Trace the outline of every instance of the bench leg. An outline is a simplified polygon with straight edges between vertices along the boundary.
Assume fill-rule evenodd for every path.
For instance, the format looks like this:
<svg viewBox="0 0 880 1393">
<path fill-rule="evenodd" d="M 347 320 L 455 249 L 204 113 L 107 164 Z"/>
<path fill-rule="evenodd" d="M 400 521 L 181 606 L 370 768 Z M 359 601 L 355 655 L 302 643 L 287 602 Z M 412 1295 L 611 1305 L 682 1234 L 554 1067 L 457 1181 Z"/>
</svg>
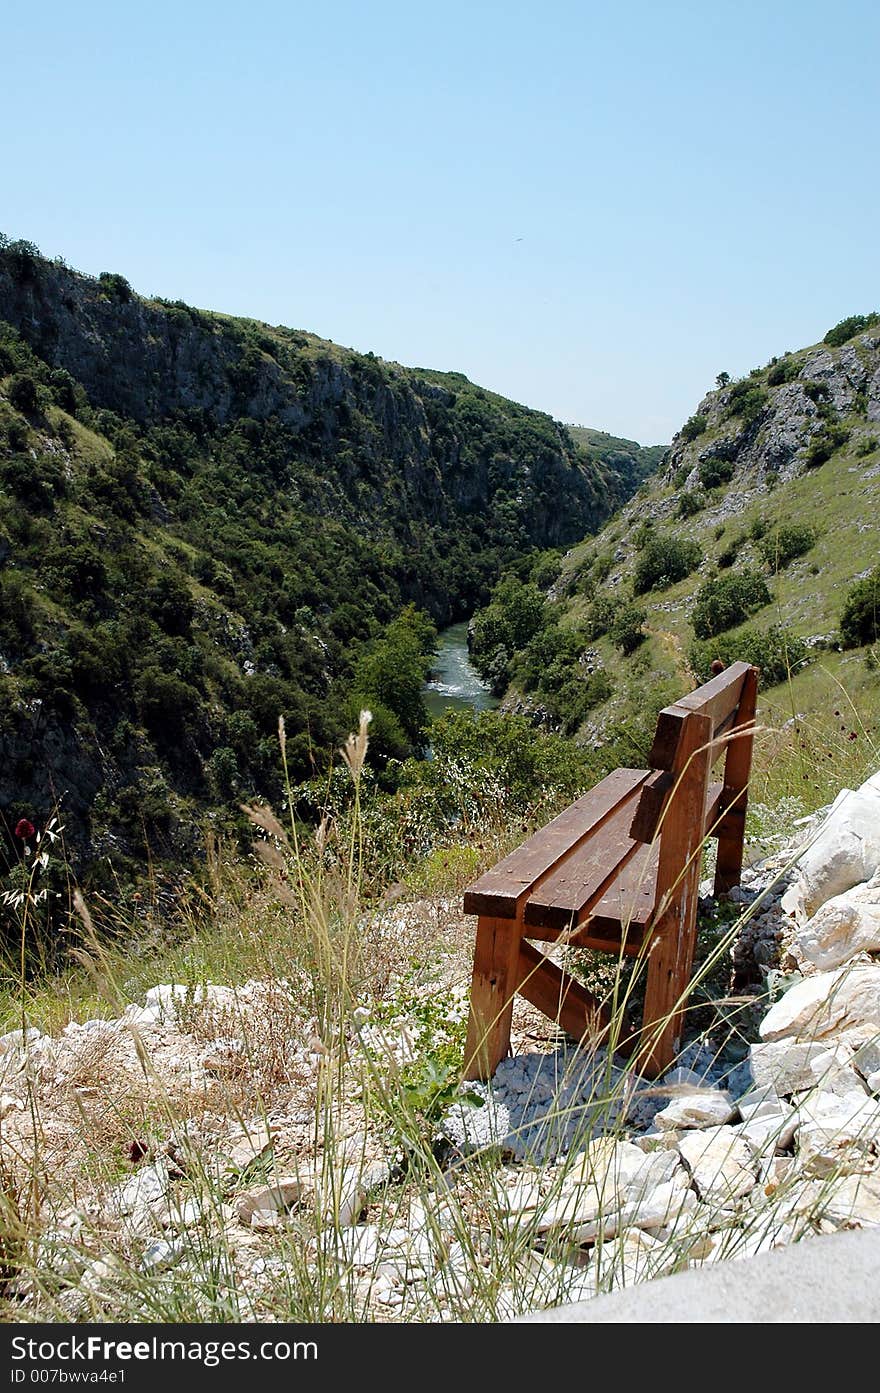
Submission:
<svg viewBox="0 0 880 1393">
<path fill-rule="evenodd" d="M 478 921 L 471 990 L 469 1017 L 463 1076 L 464 1080 L 489 1079 L 501 1061 L 509 1052 L 513 999 L 517 989 L 521 934 L 521 925 L 513 920 L 480 916 Z"/>
<path fill-rule="evenodd" d="M 638 1068 L 646 1077 L 655 1078 L 669 1067 L 679 1052 L 683 1022 L 683 1007 L 680 999 L 688 984 L 692 965 L 695 933 L 689 945 L 687 929 L 683 926 L 677 931 L 669 931 L 654 938 L 648 962 L 645 1005 L 643 1018 L 641 1051 L 638 1058 Z"/>
</svg>

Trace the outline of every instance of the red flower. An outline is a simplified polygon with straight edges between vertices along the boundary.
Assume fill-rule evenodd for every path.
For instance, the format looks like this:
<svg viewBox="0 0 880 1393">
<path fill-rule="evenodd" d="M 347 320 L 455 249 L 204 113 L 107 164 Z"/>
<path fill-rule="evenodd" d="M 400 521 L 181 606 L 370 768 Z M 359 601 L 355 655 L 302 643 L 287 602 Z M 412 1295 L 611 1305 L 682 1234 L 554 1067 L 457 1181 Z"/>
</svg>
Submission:
<svg viewBox="0 0 880 1393">
<path fill-rule="evenodd" d="M 28 819 L 22 818 L 15 827 L 15 836 L 24 841 L 27 841 L 35 835 L 35 827 Z"/>
</svg>

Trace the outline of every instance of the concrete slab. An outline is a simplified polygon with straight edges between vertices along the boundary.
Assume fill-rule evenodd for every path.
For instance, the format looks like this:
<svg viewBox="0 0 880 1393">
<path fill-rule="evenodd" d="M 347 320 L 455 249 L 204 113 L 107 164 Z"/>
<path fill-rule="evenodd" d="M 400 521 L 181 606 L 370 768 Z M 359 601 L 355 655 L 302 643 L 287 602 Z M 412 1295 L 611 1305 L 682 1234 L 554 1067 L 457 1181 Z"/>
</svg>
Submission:
<svg viewBox="0 0 880 1393">
<path fill-rule="evenodd" d="M 842 1232 L 805 1239 L 793 1245 L 754 1257 L 686 1271 L 582 1302 L 524 1315 L 516 1323 L 740 1323 L 872 1323 L 880 1319 L 880 1229 Z"/>
</svg>

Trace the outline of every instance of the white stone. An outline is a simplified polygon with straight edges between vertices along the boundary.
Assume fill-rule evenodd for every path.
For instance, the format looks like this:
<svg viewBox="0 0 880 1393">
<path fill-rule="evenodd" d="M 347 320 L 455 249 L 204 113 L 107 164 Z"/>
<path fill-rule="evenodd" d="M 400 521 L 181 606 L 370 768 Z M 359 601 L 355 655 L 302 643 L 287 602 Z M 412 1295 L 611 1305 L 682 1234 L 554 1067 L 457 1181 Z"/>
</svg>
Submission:
<svg viewBox="0 0 880 1393">
<path fill-rule="evenodd" d="M 783 1152 L 790 1146 L 798 1125 L 797 1115 L 791 1108 L 780 1109 L 776 1114 L 757 1116 L 736 1128 L 737 1133 L 756 1153 Z"/>
<path fill-rule="evenodd" d="M 876 1033 L 880 1026 L 880 965 L 856 963 L 832 973 L 823 973 L 808 977 L 792 986 L 771 1009 L 760 1024 L 759 1030 L 762 1040 L 773 1041 L 790 1037 L 806 1037 L 815 1041 L 831 1034 L 858 1029 L 863 1033 Z"/>
<path fill-rule="evenodd" d="M 0 1119 L 4 1118 L 8 1115 L 15 1111 L 22 1111 L 26 1108 L 24 1101 L 16 1095 L 9 1093 L 2 1093 L 0 1096 Z"/>
<path fill-rule="evenodd" d="M 876 1173 L 843 1175 L 830 1186 L 824 1185 L 825 1196 L 822 1205 L 822 1216 L 841 1226 L 854 1226 L 863 1227 L 880 1226 L 880 1176 Z"/>
<path fill-rule="evenodd" d="M 783 896 L 781 907 L 801 924 L 823 904 L 861 882 L 869 880 L 880 865 L 880 791 L 872 778 L 857 791 L 842 789 L 815 837 L 799 858 L 796 879 Z"/>
<path fill-rule="evenodd" d="M 112 1192 L 111 1199 L 111 1206 L 115 1213 L 124 1215 L 131 1214 L 163 1200 L 169 1188 L 170 1178 L 167 1165 L 160 1161 L 141 1169 L 131 1176 L 129 1180 Z"/>
<path fill-rule="evenodd" d="M 862 1079 L 853 1065 L 854 1051 L 842 1043 L 837 1043 L 811 1059 L 809 1066 L 816 1087 L 822 1091 L 844 1097 L 850 1094 L 865 1094 L 865 1088 Z"/>
<path fill-rule="evenodd" d="M 654 1117 L 654 1125 L 661 1130 L 705 1128 L 722 1125 L 730 1121 L 737 1111 L 729 1094 L 720 1090 L 704 1089 L 699 1092 L 689 1093 L 673 1100 Z"/>
<path fill-rule="evenodd" d="M 303 1186 L 299 1177 L 293 1176 L 280 1177 L 269 1186 L 256 1187 L 238 1196 L 236 1200 L 236 1211 L 241 1222 L 247 1226 L 253 1226 L 252 1220 L 255 1213 L 266 1214 L 270 1213 L 279 1214 L 287 1212 L 302 1198 Z"/>
<path fill-rule="evenodd" d="M 757 1178 L 753 1151 L 733 1127 L 723 1126 L 710 1131 L 690 1132 L 680 1139 L 678 1149 L 691 1173 L 701 1200 L 708 1204 L 728 1205 L 746 1195 L 754 1188 Z"/>
<path fill-rule="evenodd" d="M 861 952 L 880 952 L 880 881 L 876 875 L 870 881 L 857 885 L 843 893 L 825 901 L 807 922 L 799 928 L 795 938 L 803 956 L 822 970 L 831 970 L 847 962 Z"/>
<path fill-rule="evenodd" d="M 813 1087 L 816 1080 L 810 1070 L 810 1061 L 826 1052 L 827 1044 L 820 1042 L 799 1042 L 788 1039 L 751 1044 L 749 1061 L 753 1077 L 758 1086 L 773 1088 L 779 1096 L 787 1095 Z"/>
<path fill-rule="evenodd" d="M 846 1173 L 871 1170 L 875 1164 L 880 1136 L 880 1104 L 873 1098 L 854 1095 L 842 1098 L 832 1094 L 821 1093 L 801 1105 L 797 1139 L 798 1158 L 805 1175 L 825 1176 L 833 1172 Z"/>
</svg>

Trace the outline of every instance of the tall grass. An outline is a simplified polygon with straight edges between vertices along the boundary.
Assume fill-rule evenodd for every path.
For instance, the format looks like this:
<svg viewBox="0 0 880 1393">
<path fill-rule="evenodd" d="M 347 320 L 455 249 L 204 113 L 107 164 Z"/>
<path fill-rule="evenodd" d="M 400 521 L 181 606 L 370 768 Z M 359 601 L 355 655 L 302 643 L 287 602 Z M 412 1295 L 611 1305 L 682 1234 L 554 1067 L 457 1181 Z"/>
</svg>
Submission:
<svg viewBox="0 0 880 1393">
<path fill-rule="evenodd" d="M 118 923 L 111 934 L 78 900 L 78 965 L 49 989 L 29 980 L 18 957 L 6 989 L 4 1017 L 12 1026 L 60 1029 L 67 1018 L 114 1017 L 160 979 L 189 987 L 177 1013 L 193 1053 L 235 1040 L 239 1062 L 227 1072 L 191 1085 L 170 1077 L 162 1039 L 135 1025 L 120 1033 L 130 1050 L 124 1072 L 100 1032 L 84 1042 L 75 1072 L 59 1084 L 28 1062 L 14 1084 L 18 1101 L 0 1120 L 0 1310 L 15 1320 L 241 1321 L 494 1320 L 771 1244 L 821 1230 L 835 1204 L 836 1174 L 806 1178 L 786 1156 L 768 1169 L 739 1213 L 719 1200 L 644 1232 L 630 1223 L 615 1228 L 614 1153 L 593 1143 L 593 1133 L 622 1140 L 635 1083 L 621 1056 L 632 1041 L 630 1018 L 646 972 L 647 948 L 625 972 L 617 960 L 604 996 L 610 1019 L 589 1115 L 566 1155 L 511 1165 L 496 1143 L 459 1153 L 443 1138 L 438 1122 L 458 1082 L 449 1066 L 465 1044 L 461 986 L 467 979 L 471 939 L 456 916 L 413 912 L 370 879 L 369 820 L 360 800 L 369 724 L 367 712 L 342 754 L 353 797 L 344 818 L 328 813 L 315 832 L 305 833 L 290 813 L 294 801 L 288 781 L 286 822 L 265 806 L 247 807 L 256 835 L 254 863 L 243 869 L 214 846 L 206 879 L 182 904 L 188 937 L 134 962 Z M 684 1014 L 721 1053 L 738 1031 L 747 1044 L 754 1019 L 755 997 L 733 998 L 723 983 L 731 946 L 761 906 L 760 900 L 715 929 L 704 944 Z M 170 1194 L 144 1228 L 119 1211 L 119 1187 L 155 1163 L 171 1168 Z M 236 1212 L 244 1194 L 285 1181 L 291 1199 L 266 1232 L 243 1226 Z M 544 1222 L 551 1208 L 589 1194 L 597 1196 L 595 1240 Z M 273 1139 L 242 1165 L 218 1162 L 235 1131 L 263 1134 Z M 249 1004 L 211 1005 L 199 987 L 250 982 L 263 984 Z M 173 1218 L 188 1199 L 200 1220 L 177 1230 Z M 421 1030 L 413 1049 L 398 1048 L 397 1036 L 414 1027 Z M 561 1105 L 547 1113 L 548 1130 L 570 1120 Z M 22 901 L 21 934 L 28 936 L 30 909 Z M 518 1215 L 516 1186 L 532 1191 Z M 379 1156 L 390 1164 L 367 1183 Z M 430 1280 L 406 1280 L 415 1272 L 425 1264 Z M 387 1238 L 362 1250 L 376 1229 Z"/>
</svg>

